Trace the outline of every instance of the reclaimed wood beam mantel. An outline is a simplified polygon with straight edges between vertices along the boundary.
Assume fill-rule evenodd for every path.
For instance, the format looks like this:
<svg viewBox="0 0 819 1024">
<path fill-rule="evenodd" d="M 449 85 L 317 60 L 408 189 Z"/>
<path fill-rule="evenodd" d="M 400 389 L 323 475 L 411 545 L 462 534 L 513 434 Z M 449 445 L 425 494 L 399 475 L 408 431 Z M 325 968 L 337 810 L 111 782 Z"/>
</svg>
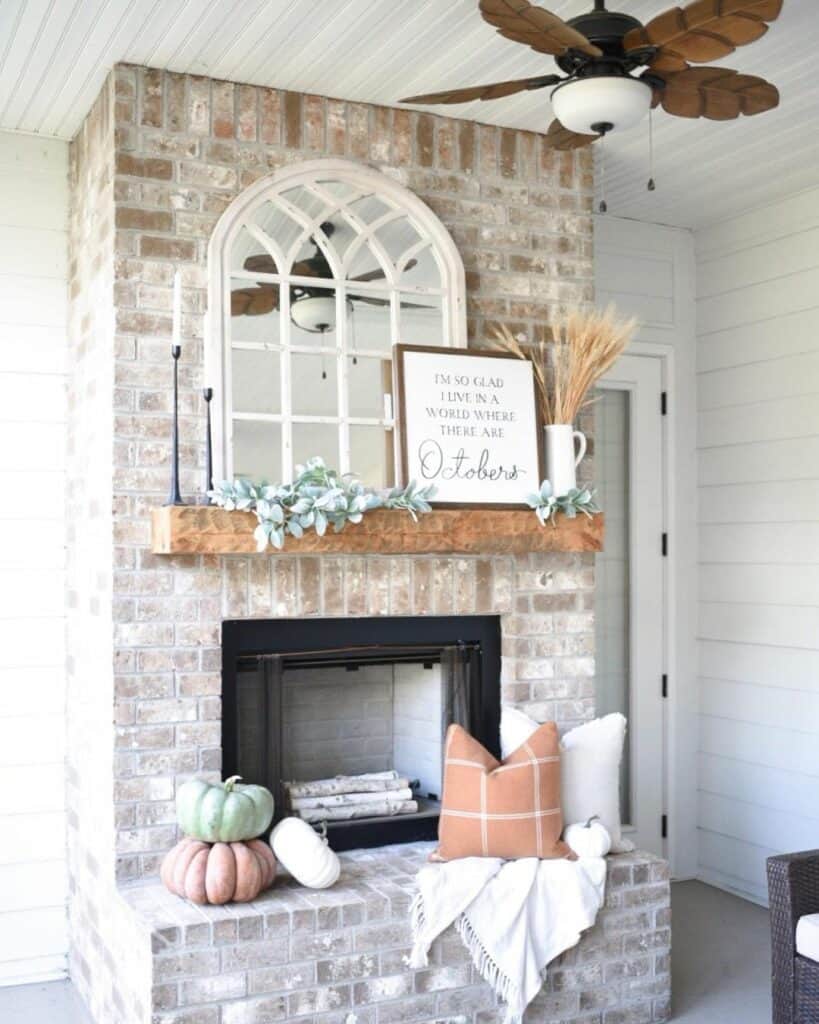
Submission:
<svg viewBox="0 0 819 1024">
<path fill-rule="evenodd" d="M 603 515 L 596 515 L 592 520 L 581 514 L 572 520 L 560 514 L 555 525 L 541 526 L 532 511 L 521 509 L 469 509 L 437 509 L 414 522 L 407 513 L 389 510 L 376 510 L 368 513 L 360 524 L 347 526 L 338 535 L 330 529 L 323 538 L 311 531 L 300 539 L 287 537 L 284 550 L 285 554 L 523 554 L 529 552 L 577 552 L 602 550 L 604 528 Z M 257 552 L 253 534 L 257 521 L 253 514 L 203 506 L 168 506 L 152 510 L 152 551 L 157 554 L 246 554 Z M 273 548 L 265 554 L 278 554 Z"/>
</svg>

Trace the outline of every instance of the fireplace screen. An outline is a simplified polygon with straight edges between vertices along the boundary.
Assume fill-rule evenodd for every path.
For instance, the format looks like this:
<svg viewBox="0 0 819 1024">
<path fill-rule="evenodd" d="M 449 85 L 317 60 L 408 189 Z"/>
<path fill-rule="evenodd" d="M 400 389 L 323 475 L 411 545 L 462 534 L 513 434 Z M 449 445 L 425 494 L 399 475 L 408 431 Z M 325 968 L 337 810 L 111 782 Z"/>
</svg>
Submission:
<svg viewBox="0 0 819 1024">
<path fill-rule="evenodd" d="M 448 725 L 457 721 L 491 747 L 497 747 L 498 676 L 487 686 L 487 656 L 497 674 L 497 636 L 442 634 L 442 624 L 468 622 L 474 635 L 476 625 L 498 620 L 471 617 L 467 619 L 367 620 L 326 620 L 310 623 L 311 642 L 301 647 L 292 631 L 301 632 L 306 622 L 268 623 L 274 633 L 284 629 L 294 643 L 286 650 L 235 651 L 225 681 L 225 737 L 225 772 L 268 785 L 276 800 L 276 820 L 290 813 L 328 831 L 332 847 L 340 849 L 435 836 L 442 788 L 443 739 Z M 348 623 L 348 641 L 341 643 L 320 641 L 327 623 Z M 406 623 L 417 622 L 418 637 L 406 637 Z M 403 636 L 390 636 L 390 622 L 401 623 Z M 226 623 L 224 627 L 240 627 L 257 623 Z M 361 643 L 363 631 L 376 637 Z"/>
</svg>

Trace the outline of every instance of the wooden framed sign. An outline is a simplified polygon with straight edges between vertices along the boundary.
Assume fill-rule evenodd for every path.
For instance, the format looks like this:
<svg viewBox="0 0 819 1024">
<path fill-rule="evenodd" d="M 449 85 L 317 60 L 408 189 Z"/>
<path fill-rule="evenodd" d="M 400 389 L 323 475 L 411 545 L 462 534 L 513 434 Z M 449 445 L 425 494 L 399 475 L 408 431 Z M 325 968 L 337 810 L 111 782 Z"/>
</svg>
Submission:
<svg viewBox="0 0 819 1024">
<path fill-rule="evenodd" d="M 538 490 L 544 475 L 532 364 L 505 353 L 423 346 L 401 345 L 395 346 L 395 391 L 397 400 L 401 471 L 404 485 L 413 478 L 421 485 L 435 484 L 436 493 L 432 501 L 437 506 L 517 507 L 525 505 L 525 496 Z"/>
</svg>

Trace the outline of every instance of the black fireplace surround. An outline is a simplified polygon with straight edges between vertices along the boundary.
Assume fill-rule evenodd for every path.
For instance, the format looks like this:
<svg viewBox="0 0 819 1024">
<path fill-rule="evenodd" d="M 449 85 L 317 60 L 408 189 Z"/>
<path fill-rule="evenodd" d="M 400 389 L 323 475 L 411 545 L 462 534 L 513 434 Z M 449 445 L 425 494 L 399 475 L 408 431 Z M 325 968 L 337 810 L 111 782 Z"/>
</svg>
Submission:
<svg viewBox="0 0 819 1024">
<path fill-rule="evenodd" d="M 238 774 L 270 788 L 276 801 L 276 822 L 285 812 L 282 783 L 282 676 L 287 669 L 340 668 L 352 672 L 369 665 L 432 664 L 455 665 L 459 684 L 458 699 L 447 699 L 443 721 L 460 721 L 494 756 L 499 756 L 501 638 L 499 616 L 417 617 L 233 620 L 222 623 L 222 744 L 224 777 Z M 326 823 L 331 848 L 340 850 L 433 839 L 437 837 L 438 817 L 436 801 L 424 801 L 418 813 Z"/>
</svg>

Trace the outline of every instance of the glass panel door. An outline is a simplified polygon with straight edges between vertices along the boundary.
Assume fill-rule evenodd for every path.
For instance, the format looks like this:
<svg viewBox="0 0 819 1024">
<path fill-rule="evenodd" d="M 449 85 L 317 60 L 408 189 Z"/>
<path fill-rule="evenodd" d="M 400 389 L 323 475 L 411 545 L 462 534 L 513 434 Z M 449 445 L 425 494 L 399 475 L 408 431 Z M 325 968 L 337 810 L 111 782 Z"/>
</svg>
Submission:
<svg viewBox="0 0 819 1024">
<path fill-rule="evenodd" d="M 630 415 L 631 393 L 626 390 L 607 389 L 602 391 L 595 408 L 595 478 L 600 504 L 605 511 L 605 544 L 596 561 L 595 625 L 596 629 L 596 709 L 599 716 L 619 712 L 630 718 L 630 612 L 629 601 L 630 583 L 629 490 L 630 468 Z M 627 732 L 621 772 L 621 816 L 624 823 L 631 823 L 630 736 Z"/>
<path fill-rule="evenodd" d="M 595 478 L 605 519 L 604 551 L 596 559 L 596 698 L 598 715 L 620 712 L 629 720 L 621 774 L 621 809 L 625 835 L 641 848 L 663 855 L 662 819 L 664 812 L 665 733 L 662 682 L 665 660 L 665 589 L 662 544 L 664 518 L 663 421 L 661 415 L 662 363 L 655 356 L 623 356 L 603 381 L 595 412 Z"/>
</svg>

